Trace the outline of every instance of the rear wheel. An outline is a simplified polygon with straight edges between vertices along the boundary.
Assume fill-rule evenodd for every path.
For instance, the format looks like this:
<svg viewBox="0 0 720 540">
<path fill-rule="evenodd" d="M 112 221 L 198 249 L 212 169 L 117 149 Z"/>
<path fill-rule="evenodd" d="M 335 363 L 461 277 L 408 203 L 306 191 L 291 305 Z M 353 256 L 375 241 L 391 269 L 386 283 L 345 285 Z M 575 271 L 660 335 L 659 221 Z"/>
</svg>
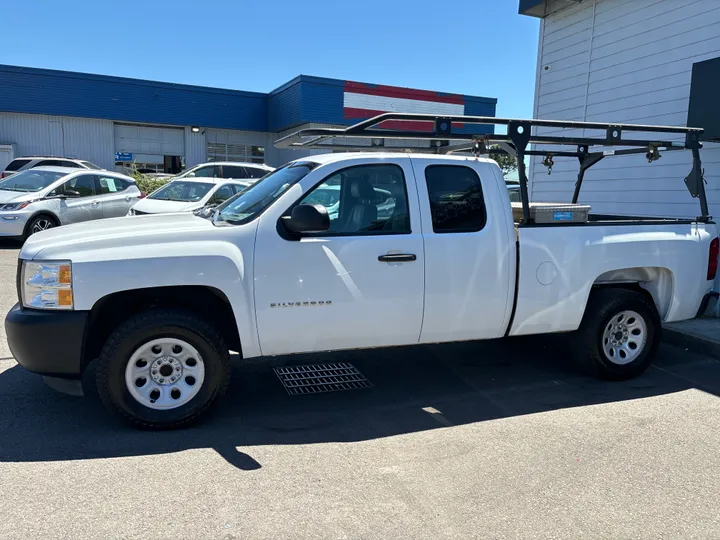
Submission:
<svg viewBox="0 0 720 540">
<path fill-rule="evenodd" d="M 651 364 L 657 352 L 661 336 L 661 321 L 653 302 L 645 295 L 637 291 L 615 288 L 594 290 L 589 300 L 583 320 L 575 338 L 576 356 L 580 364 L 592 375 L 599 378 L 611 380 L 623 380 L 638 376 Z"/>
<path fill-rule="evenodd" d="M 176 428 L 196 420 L 206 413 L 227 388 L 230 375 L 229 352 L 221 336 L 211 325 L 191 313 L 160 310 L 152 310 L 130 318 L 109 337 L 100 355 L 97 371 L 98 393 L 108 409 L 138 426 L 156 429 Z"/>
</svg>

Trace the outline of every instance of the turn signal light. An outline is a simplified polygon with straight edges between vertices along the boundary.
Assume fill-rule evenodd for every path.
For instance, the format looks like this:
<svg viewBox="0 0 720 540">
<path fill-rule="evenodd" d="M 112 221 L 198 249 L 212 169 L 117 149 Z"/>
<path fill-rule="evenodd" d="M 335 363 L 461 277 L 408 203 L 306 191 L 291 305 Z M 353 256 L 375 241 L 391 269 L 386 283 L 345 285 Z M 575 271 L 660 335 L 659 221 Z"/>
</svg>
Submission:
<svg viewBox="0 0 720 540">
<path fill-rule="evenodd" d="M 711 241 L 709 249 L 709 256 L 707 274 L 707 280 L 714 280 L 716 276 L 718 268 L 718 258 L 720 254 L 720 241 L 717 237 Z"/>
</svg>

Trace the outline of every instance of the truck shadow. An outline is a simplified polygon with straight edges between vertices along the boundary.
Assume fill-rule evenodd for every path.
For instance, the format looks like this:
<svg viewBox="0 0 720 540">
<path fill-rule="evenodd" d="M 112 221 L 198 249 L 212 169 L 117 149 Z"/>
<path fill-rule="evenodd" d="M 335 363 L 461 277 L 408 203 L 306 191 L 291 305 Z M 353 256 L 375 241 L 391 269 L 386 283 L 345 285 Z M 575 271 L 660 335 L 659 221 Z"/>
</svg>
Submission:
<svg viewBox="0 0 720 540">
<path fill-rule="evenodd" d="M 318 358 L 311 355 L 251 363 L 236 363 L 230 390 L 216 411 L 200 425 L 172 432 L 141 432 L 111 419 L 93 392 L 83 399 L 62 395 L 45 387 L 40 378 L 15 365 L 0 374 L 0 462 L 10 462 L 74 460 L 172 453 L 195 448 L 213 448 L 231 464 L 246 471 L 262 467 L 251 455 L 253 447 L 265 445 L 288 445 L 362 441 L 558 409 L 650 397 L 696 388 L 720 396 L 720 361 L 663 345 L 656 366 L 635 380 L 617 383 L 600 382 L 585 376 L 566 358 L 567 350 L 560 337 L 546 336 L 493 342 L 411 347 L 371 352 L 351 351 Z M 275 376 L 272 366 L 304 363 L 340 361 L 351 362 L 375 385 L 370 389 L 289 397 Z"/>
</svg>

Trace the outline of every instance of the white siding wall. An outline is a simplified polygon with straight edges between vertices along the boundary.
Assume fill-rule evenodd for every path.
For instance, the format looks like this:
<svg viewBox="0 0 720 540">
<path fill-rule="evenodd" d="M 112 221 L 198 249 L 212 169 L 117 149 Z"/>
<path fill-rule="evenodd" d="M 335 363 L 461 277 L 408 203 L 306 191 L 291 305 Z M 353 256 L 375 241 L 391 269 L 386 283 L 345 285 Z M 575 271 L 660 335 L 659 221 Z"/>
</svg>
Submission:
<svg viewBox="0 0 720 540">
<path fill-rule="evenodd" d="M 10 113 L 0 113 L 0 144 L 13 143 L 17 144 L 17 156 L 28 155 L 75 157 L 88 160 L 102 167 L 112 169 L 114 165 L 114 147 L 113 122 L 105 120 Z"/>
<path fill-rule="evenodd" d="M 720 56 L 720 0 L 586 0 L 580 4 L 564 8 L 546 17 L 541 26 L 538 59 L 538 78 L 534 115 L 539 118 L 649 124 L 686 125 L 692 65 L 696 62 Z M 643 156 L 605 158 L 587 173 L 579 200 L 589 203 L 597 213 L 690 217 L 698 216 L 700 204 L 687 193 L 683 180 L 692 167 L 690 152 L 668 152 L 657 162 L 649 165 Z M 537 201 L 567 201 L 571 197 L 577 172 L 577 159 L 557 158 L 551 176 L 539 163 L 542 158 L 534 158 L 531 165 L 531 197 Z M 709 144 L 700 152 L 705 168 L 711 215 L 720 216 L 720 146 Z"/>
<path fill-rule="evenodd" d="M 184 131 L 185 149 L 185 167 L 188 169 L 202 163 L 206 162 L 207 158 L 206 151 L 206 144 L 205 129 L 198 133 L 194 133 L 191 131 L 191 127 L 185 127 Z"/>
</svg>

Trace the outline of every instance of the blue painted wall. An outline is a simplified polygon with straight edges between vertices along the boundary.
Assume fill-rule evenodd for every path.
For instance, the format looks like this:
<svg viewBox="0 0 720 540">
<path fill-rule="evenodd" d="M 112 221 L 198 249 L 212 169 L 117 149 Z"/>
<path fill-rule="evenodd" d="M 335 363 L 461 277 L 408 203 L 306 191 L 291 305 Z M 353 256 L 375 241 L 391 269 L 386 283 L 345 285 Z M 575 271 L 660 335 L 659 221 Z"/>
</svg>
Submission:
<svg viewBox="0 0 720 540">
<path fill-rule="evenodd" d="M 69 72 L 0 65 L 0 111 L 7 112 L 93 118 L 152 124 L 205 127 L 267 132 L 277 132 L 307 123 L 321 123 L 350 125 L 358 120 L 344 118 L 342 101 L 346 81 L 301 75 L 268 94 Z M 466 115 L 495 116 L 496 99 L 464 96 Z M 471 128 L 474 133 L 493 132 L 490 128 Z"/>
<path fill-rule="evenodd" d="M 72 116 L 156 124 L 193 125 L 241 130 L 268 131 L 268 102 L 266 94 L 237 91 L 69 72 L 0 65 L 0 111 L 23 113 Z"/>
</svg>

